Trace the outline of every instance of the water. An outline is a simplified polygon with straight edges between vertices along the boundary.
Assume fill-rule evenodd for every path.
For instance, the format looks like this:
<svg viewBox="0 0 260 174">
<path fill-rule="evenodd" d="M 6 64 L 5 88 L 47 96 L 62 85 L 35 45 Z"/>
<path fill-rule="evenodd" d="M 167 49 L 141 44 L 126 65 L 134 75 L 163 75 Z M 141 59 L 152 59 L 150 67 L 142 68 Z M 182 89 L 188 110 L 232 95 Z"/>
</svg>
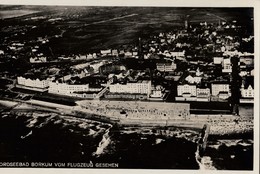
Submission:
<svg viewBox="0 0 260 174">
<path fill-rule="evenodd" d="M 169 130 L 164 129 L 160 130 L 153 128 L 141 128 L 129 127 L 121 128 L 105 123 L 67 116 L 62 116 L 52 113 L 46 113 L 28 112 L 25 114 L 17 113 L 13 114 L 9 113 L 1 113 L 0 118 L 0 161 L 5 162 L 13 161 L 26 162 L 71 162 L 76 163 L 80 162 L 107 163 L 117 163 L 120 168 L 162 169 L 193 169 L 197 170 L 234 169 L 247 169 L 252 170 L 253 146 L 253 142 L 246 139 L 233 140 L 231 139 L 221 140 L 220 137 L 211 138 L 205 152 L 205 156 L 199 159 L 197 155 L 197 149 L 198 131 L 173 129 Z"/>
</svg>

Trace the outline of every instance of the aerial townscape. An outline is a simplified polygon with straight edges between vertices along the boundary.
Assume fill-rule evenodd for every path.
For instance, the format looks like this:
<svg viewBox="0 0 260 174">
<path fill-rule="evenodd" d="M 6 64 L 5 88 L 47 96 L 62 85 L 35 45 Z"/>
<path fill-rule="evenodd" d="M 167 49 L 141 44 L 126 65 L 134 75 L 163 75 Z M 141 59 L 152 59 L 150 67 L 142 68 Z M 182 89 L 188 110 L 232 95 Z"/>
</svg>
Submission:
<svg viewBox="0 0 260 174">
<path fill-rule="evenodd" d="M 146 13 L 148 8 L 144 8 L 137 12 L 132 9 L 123 10 L 115 8 L 114 13 L 109 15 L 105 8 L 96 10 L 97 17 L 92 19 L 87 18 L 81 9 L 73 11 L 73 8 L 59 7 L 53 11 L 46 7 L 45 12 L 38 12 L 28 7 L 27 11 L 17 11 L 18 15 L 13 18 L 0 19 L 1 26 L 0 33 L 0 71 L 1 81 L 0 98 L 7 101 L 16 103 L 13 107 L 26 104 L 40 109 L 55 110 L 61 113 L 122 125 L 155 126 L 171 126 L 195 128 L 202 129 L 204 125 L 211 127 L 205 132 L 214 135 L 223 135 L 231 133 L 241 133 L 252 132 L 254 126 L 253 109 L 243 110 L 244 106 L 252 106 L 254 102 L 254 33 L 251 25 L 253 18 L 245 24 L 242 20 L 226 17 L 210 11 L 203 17 L 182 13 L 170 21 L 171 15 L 162 19 L 172 24 L 168 26 L 159 22 L 160 16 L 151 16 L 155 22 L 160 23 L 154 29 L 152 22 L 148 28 L 141 26 L 148 19 L 144 17 L 139 22 L 136 18 L 142 15 L 140 11 Z M 105 14 L 102 19 L 97 16 L 101 13 Z M 155 13 L 161 13 L 159 9 L 154 8 Z M 89 15 L 95 13 L 90 10 Z M 19 15 L 20 12 L 27 15 Z M 0 8 L 8 8 L 4 6 Z"/>
</svg>

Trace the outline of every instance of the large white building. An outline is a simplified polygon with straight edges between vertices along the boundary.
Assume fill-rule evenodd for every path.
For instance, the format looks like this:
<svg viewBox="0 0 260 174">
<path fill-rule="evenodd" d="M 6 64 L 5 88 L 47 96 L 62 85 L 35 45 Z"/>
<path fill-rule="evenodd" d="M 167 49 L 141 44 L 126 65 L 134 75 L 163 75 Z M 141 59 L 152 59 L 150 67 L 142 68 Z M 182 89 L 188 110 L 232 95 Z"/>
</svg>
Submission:
<svg viewBox="0 0 260 174">
<path fill-rule="evenodd" d="M 179 96 L 183 96 L 183 94 L 190 94 L 190 96 L 195 96 L 197 95 L 196 86 L 197 85 L 193 85 L 186 84 L 182 85 L 178 85 L 177 88 L 177 95 Z"/>
<path fill-rule="evenodd" d="M 175 63 L 173 62 L 171 63 L 158 63 L 156 64 L 157 70 L 161 71 L 162 72 L 169 72 L 174 71 L 177 67 Z"/>
<path fill-rule="evenodd" d="M 49 93 L 59 94 L 66 95 L 70 95 L 75 92 L 85 92 L 89 91 L 89 84 L 71 84 L 63 83 L 49 82 Z"/>
<path fill-rule="evenodd" d="M 37 88 L 41 89 L 45 89 L 49 87 L 49 81 L 47 79 L 41 80 L 38 78 L 35 79 L 27 78 L 20 76 L 18 77 L 17 78 L 17 84 L 20 85 L 24 86 L 29 87 L 32 89 L 35 89 L 33 88 L 37 89 Z"/>
<path fill-rule="evenodd" d="M 129 82 L 125 84 L 120 84 L 118 83 L 114 84 L 110 84 L 109 87 L 109 91 L 112 93 L 122 93 L 139 94 L 147 94 L 149 96 L 151 93 L 151 81 L 147 80 L 139 80 L 141 81 L 133 82 Z"/>
<path fill-rule="evenodd" d="M 224 82 L 222 83 L 212 83 L 211 86 L 212 95 L 214 96 L 218 96 L 220 93 L 227 92 L 229 96 L 231 95 L 229 85 L 229 84 Z"/>
</svg>

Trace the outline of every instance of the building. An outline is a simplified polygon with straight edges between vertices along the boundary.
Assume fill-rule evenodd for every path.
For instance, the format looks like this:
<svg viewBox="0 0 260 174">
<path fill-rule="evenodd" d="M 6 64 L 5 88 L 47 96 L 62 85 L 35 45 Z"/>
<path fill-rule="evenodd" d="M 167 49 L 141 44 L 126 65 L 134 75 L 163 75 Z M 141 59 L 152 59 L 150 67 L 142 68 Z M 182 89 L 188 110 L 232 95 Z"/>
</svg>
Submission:
<svg viewBox="0 0 260 174">
<path fill-rule="evenodd" d="M 63 83 L 53 82 L 49 82 L 49 93 L 59 94 L 64 95 L 71 95 L 76 92 L 85 92 L 89 91 L 89 84 L 71 84 Z"/>
<path fill-rule="evenodd" d="M 196 96 L 197 94 L 196 85 L 193 85 L 186 84 L 182 85 L 178 85 L 177 88 L 177 95 L 180 96 L 187 95 L 187 94 L 191 96 Z"/>
<path fill-rule="evenodd" d="M 170 52 L 171 56 L 174 57 L 178 58 L 183 57 L 185 57 L 185 51 L 180 51 L 182 52 Z"/>
<path fill-rule="evenodd" d="M 111 55 L 111 49 L 106 49 L 108 50 L 102 50 L 100 51 L 102 56 L 106 56 Z"/>
<path fill-rule="evenodd" d="M 112 51 L 112 56 L 116 56 L 116 58 L 119 54 L 118 50 L 114 49 Z"/>
<path fill-rule="evenodd" d="M 160 85 L 156 85 L 158 86 L 152 87 L 150 98 L 151 96 L 151 98 L 155 98 L 162 99 L 164 96 L 164 91 L 165 89 Z"/>
<path fill-rule="evenodd" d="M 209 101 L 210 99 L 210 88 L 204 87 L 197 87 L 197 92 L 196 90 L 197 94 L 197 101 Z"/>
<path fill-rule="evenodd" d="M 125 84 L 120 84 L 118 83 L 114 84 L 110 84 L 109 87 L 109 92 L 114 93 L 122 93 L 139 94 L 145 94 L 149 96 L 151 93 L 151 81 L 145 80 L 139 80 L 141 81 L 133 82 L 129 82 Z"/>
<path fill-rule="evenodd" d="M 216 64 L 220 64 L 221 65 L 224 59 L 223 57 L 214 57 L 213 59 L 213 63 Z"/>
<path fill-rule="evenodd" d="M 249 66 L 253 66 L 254 64 L 254 56 L 241 56 L 240 59 L 240 63 L 242 63 L 242 61 L 245 65 Z"/>
<path fill-rule="evenodd" d="M 18 78 L 17 76 L 17 85 L 18 87 L 27 88 L 32 90 L 41 91 L 47 90 L 47 89 L 49 86 L 49 81 L 47 79 L 43 79 L 35 78 L 37 79 L 22 77 L 23 76 L 19 76 Z"/>
<path fill-rule="evenodd" d="M 196 83 L 197 84 L 201 82 L 202 78 L 203 77 L 198 76 L 194 76 L 194 77 L 190 75 L 188 75 L 185 79 L 188 83 L 192 84 Z"/>
<path fill-rule="evenodd" d="M 229 86 L 231 86 L 226 82 L 213 82 L 211 85 L 211 94 L 214 96 L 218 96 L 220 92 L 227 92 L 229 96 L 231 95 Z"/>
<path fill-rule="evenodd" d="M 241 87 L 241 97 L 244 98 L 254 98 L 254 80 L 253 76 L 248 76 L 250 77 L 246 77 L 243 81 Z"/>
<path fill-rule="evenodd" d="M 223 67 L 222 70 L 223 73 L 231 73 L 232 71 L 232 66 L 230 58 L 227 58 L 223 60 L 222 67 Z"/>
<path fill-rule="evenodd" d="M 177 67 L 175 63 L 173 62 L 171 63 L 157 63 L 156 66 L 157 70 L 161 71 L 162 72 L 169 72 L 174 71 Z"/>
<path fill-rule="evenodd" d="M 133 57 L 133 53 L 129 51 L 128 51 L 124 53 L 125 57 Z"/>
</svg>

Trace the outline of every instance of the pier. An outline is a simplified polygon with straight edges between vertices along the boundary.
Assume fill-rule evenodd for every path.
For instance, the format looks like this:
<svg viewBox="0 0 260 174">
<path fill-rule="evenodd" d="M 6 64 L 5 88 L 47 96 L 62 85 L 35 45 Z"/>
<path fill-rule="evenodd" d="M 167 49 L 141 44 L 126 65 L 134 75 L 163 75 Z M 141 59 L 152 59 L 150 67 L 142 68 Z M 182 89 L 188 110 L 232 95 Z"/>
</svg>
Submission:
<svg viewBox="0 0 260 174">
<path fill-rule="evenodd" d="M 202 129 L 201 134 L 201 135 L 198 141 L 198 148 L 199 152 L 198 152 L 200 157 L 202 157 L 204 154 L 206 148 L 208 136 L 210 131 L 210 125 L 206 124 L 205 123 Z"/>
</svg>

